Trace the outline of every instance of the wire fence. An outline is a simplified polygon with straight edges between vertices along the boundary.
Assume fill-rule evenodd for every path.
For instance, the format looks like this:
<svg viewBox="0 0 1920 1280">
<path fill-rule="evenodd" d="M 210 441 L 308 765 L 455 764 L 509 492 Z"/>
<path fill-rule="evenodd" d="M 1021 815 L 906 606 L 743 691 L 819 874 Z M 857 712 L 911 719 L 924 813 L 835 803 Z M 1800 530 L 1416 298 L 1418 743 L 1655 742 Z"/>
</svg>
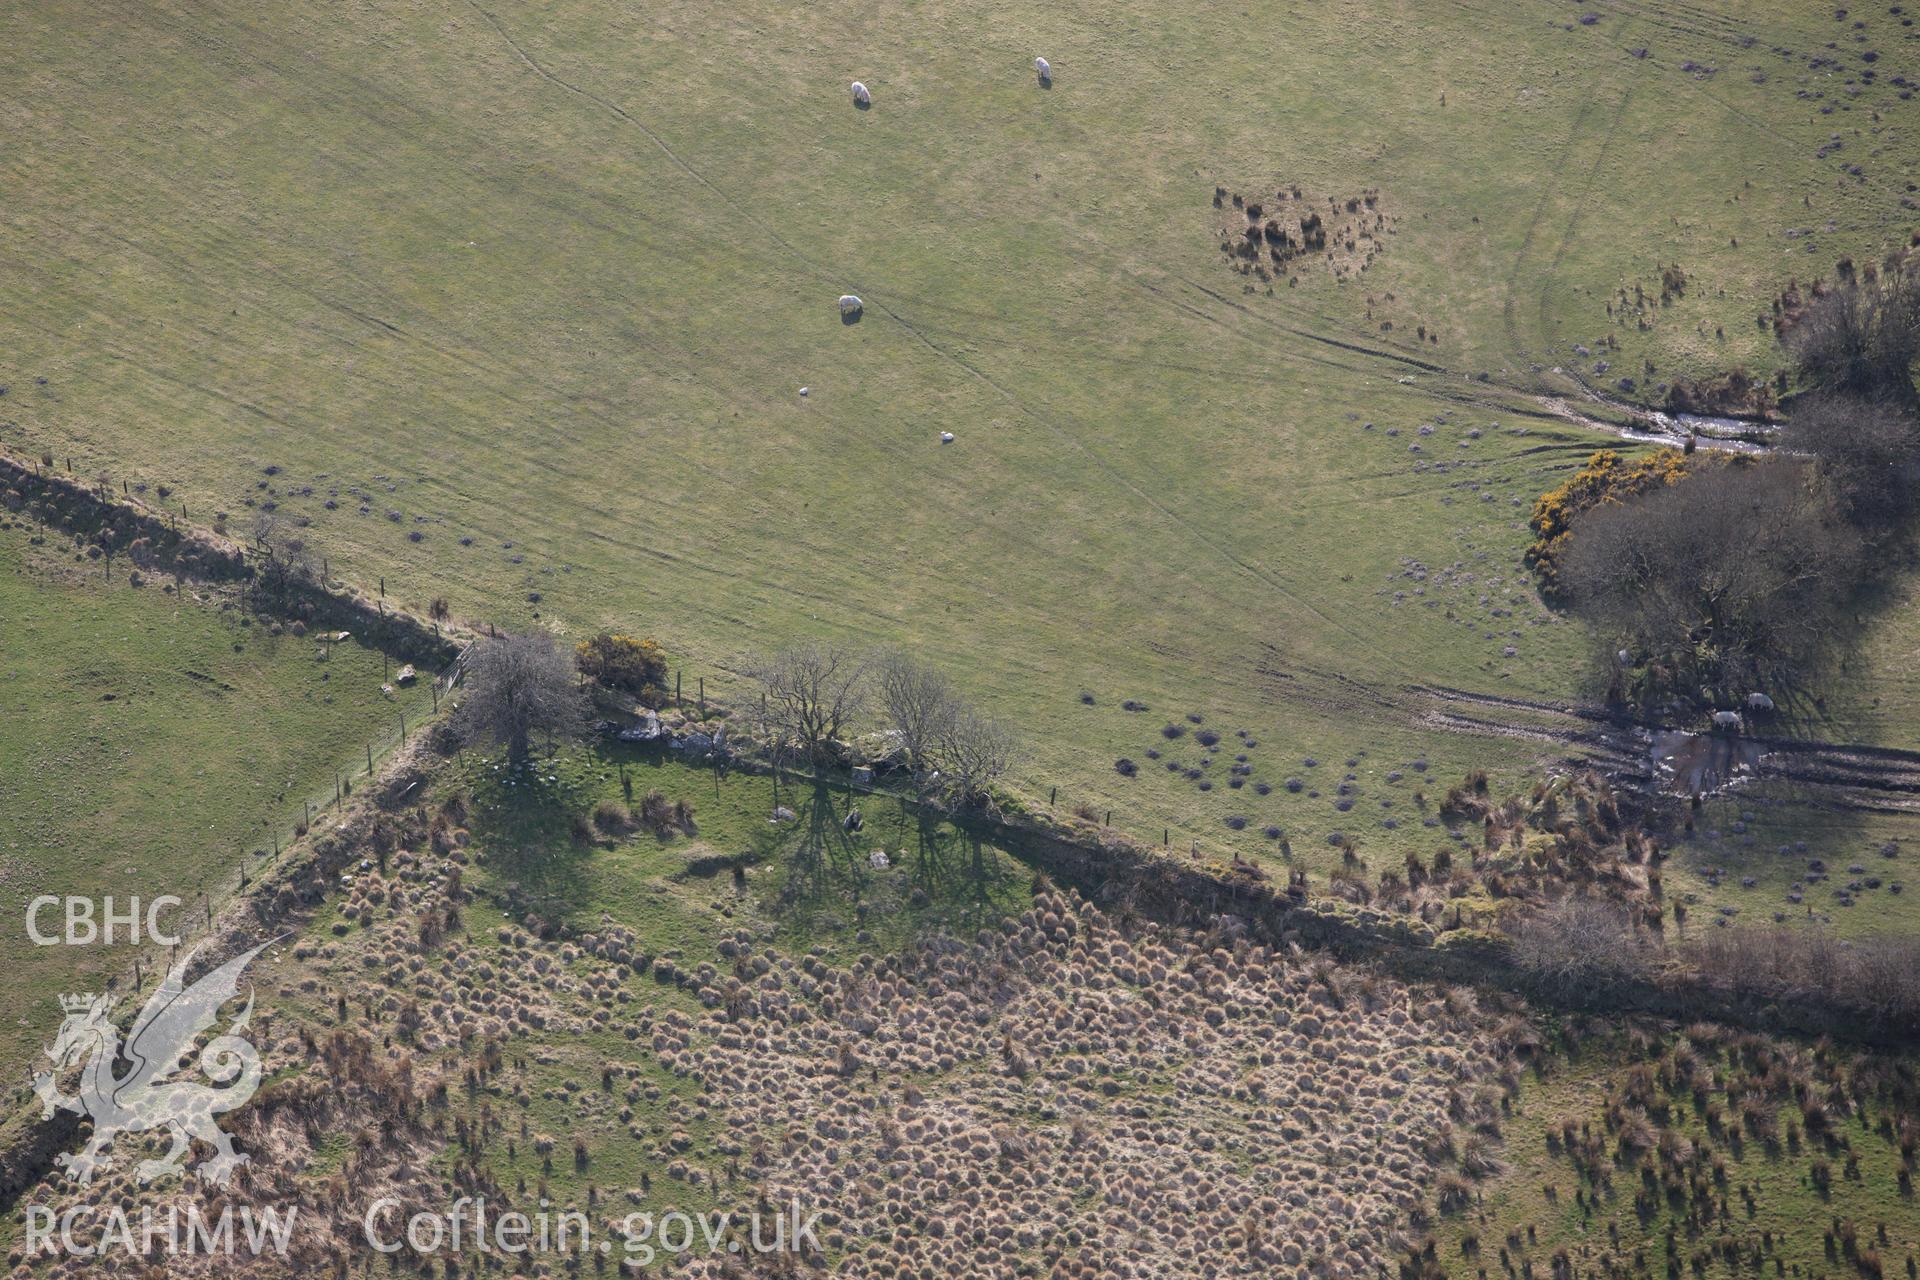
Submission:
<svg viewBox="0 0 1920 1280">
<path fill-rule="evenodd" d="M 397 697 L 405 685 L 394 686 L 396 697 L 391 719 L 364 743 L 364 756 L 337 764 L 331 782 L 323 781 L 300 800 L 301 809 L 273 831 L 271 851 L 254 850 L 247 858 L 270 871 L 300 838 L 311 833 L 328 814 L 338 814 L 352 798 L 357 787 L 372 781 L 382 765 L 434 722 L 453 702 L 453 694 L 464 677 L 467 649 L 463 650 L 443 672 L 424 677 L 421 685 L 429 698 L 424 709 L 416 692 L 411 708 Z M 240 884 L 243 888 L 251 879 L 243 862 Z"/>
<path fill-rule="evenodd" d="M 172 940 L 163 963 L 151 962 L 145 952 L 136 953 L 122 977 L 109 979 L 109 989 L 118 989 L 122 981 L 129 981 L 134 995 L 164 974 L 213 934 L 221 907 L 282 864 L 303 837 L 313 834 L 329 815 L 340 816 L 358 787 L 371 782 L 388 761 L 453 708 L 456 691 L 463 682 L 469 649 L 464 647 L 443 672 L 424 677 L 425 708 L 417 692 L 410 705 L 396 699 L 392 719 L 378 732 L 365 740 L 362 755 L 335 768 L 333 781 L 320 785 L 298 800 L 299 809 L 275 819 L 267 845 L 241 852 L 237 876 L 224 883 L 202 887 L 176 913 L 167 933 Z"/>
</svg>

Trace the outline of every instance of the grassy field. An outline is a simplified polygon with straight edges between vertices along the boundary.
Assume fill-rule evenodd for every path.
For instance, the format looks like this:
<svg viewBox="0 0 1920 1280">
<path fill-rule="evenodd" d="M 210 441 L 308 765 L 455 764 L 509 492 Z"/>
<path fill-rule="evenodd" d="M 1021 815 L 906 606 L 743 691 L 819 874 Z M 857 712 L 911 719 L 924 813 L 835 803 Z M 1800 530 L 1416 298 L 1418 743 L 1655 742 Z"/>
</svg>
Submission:
<svg viewBox="0 0 1920 1280">
<path fill-rule="evenodd" d="M 514 784 L 500 759 L 468 754 L 439 787 L 469 795 L 474 839 L 488 854 L 484 869 L 494 890 L 559 923 L 590 930 L 605 912 L 634 930 L 660 955 L 710 951 L 727 912 L 777 923 L 779 946 L 800 953 L 816 946 L 848 962 L 865 946 L 892 952 L 921 934 L 942 930 L 964 933 L 1024 908 L 1031 872 L 1022 873 L 1006 853 L 970 839 L 949 824 L 922 817 L 897 801 L 816 783 L 785 781 L 687 764 L 663 749 L 612 744 L 545 757 L 531 780 Z M 687 827 L 585 843 L 575 838 L 574 820 L 607 802 L 638 810 L 649 792 L 687 803 L 694 819 Z M 718 865 L 687 869 L 711 859 L 734 859 L 748 869 L 739 882 Z M 846 833 L 843 820 L 855 808 L 865 819 L 860 833 Z M 793 821 L 770 822 L 776 806 L 792 811 Z M 869 861 L 877 851 L 896 865 L 877 870 Z"/>
<path fill-rule="evenodd" d="M 1569 1264 L 1581 1274 L 1802 1275 L 1903 1275 L 1920 1252 L 1912 1200 L 1910 1156 L 1902 1157 L 1901 1124 L 1912 1125 L 1910 1095 L 1903 1104 L 1881 1089 L 1889 1061 L 1832 1049 L 1725 1036 L 1708 1027 L 1634 1046 L 1606 1035 L 1568 1056 L 1552 1051 L 1541 1074 L 1526 1080 L 1504 1126 L 1501 1168 L 1483 1184 L 1473 1204 L 1441 1220 L 1436 1253 L 1447 1275 L 1489 1272 L 1564 1274 Z M 1574 1126 L 1576 1147 L 1564 1142 L 1567 1124 Z M 1592 1158 L 1578 1145 L 1597 1141 Z"/>
<path fill-rule="evenodd" d="M 1817 921 L 1843 936 L 1920 931 L 1920 896 L 1916 890 L 1913 824 L 1907 815 L 1839 811 L 1792 788 L 1764 784 L 1712 799 L 1703 807 L 1693 837 L 1676 842 L 1666 869 L 1668 883 L 1694 899 L 1696 928 L 1721 919 L 1730 924 L 1763 924 L 1775 921 Z"/>
<path fill-rule="evenodd" d="M 341 572 L 478 618 L 650 631 L 724 696 L 748 654 L 803 635 L 914 647 L 1027 730 L 1026 794 L 1092 805 L 1141 835 L 1254 849 L 1271 823 L 1302 844 L 1355 832 L 1390 852 L 1423 839 L 1383 778 L 1422 759 L 1440 779 L 1480 766 L 1516 778 L 1552 746 L 1435 731 L 1406 686 L 1429 683 L 1561 699 L 1579 694 L 1587 641 L 1539 606 L 1519 567 L 1527 504 L 1603 441 L 1542 409 L 1537 396 L 1719 372 L 1778 363 L 1764 314 L 1778 289 L 1905 242 L 1914 105 L 1894 82 L 1914 50 L 1904 17 L 1769 2 L 1722 14 L 1693 4 L 1200 6 L 753 6 L 461 3 L 324 8 L 45 3 L 0 16 L 0 93 L 15 189 L 0 220 L 0 440 L 172 490 L 198 517 L 269 500 L 301 518 Z M 1228 266 L 1214 188 L 1331 209 L 1372 194 L 1381 219 L 1377 257 L 1340 279 L 1317 260 L 1269 286 Z M 1883 620 L 1835 709 L 1835 727 L 1916 747 L 1909 619 Z M 1249 735 L 1262 797 L 1150 766 L 1129 782 L 1113 771 L 1190 714 Z M 1357 775 L 1354 808 L 1283 786 L 1310 758 Z M 1676 266 L 1686 283 L 1665 305 L 1629 304 Z M 852 290 L 869 303 L 859 324 L 842 325 L 832 302 Z M 1043 91 L 1028 66 L 1043 51 L 1058 73 Z M 873 87 L 871 111 L 849 104 L 852 78 Z"/>
<path fill-rule="evenodd" d="M 239 614 L 146 588 L 102 584 L 96 562 L 64 560 L 11 521 L 0 535 L 0 788 L 5 820 L 0 830 L 0 881 L 7 918 L 0 954 L 10 976 L 0 1008 L 0 1063 L 11 1078 L 33 1057 L 60 1016 L 56 993 L 96 989 L 128 975 L 135 951 L 122 936 L 113 947 L 34 946 L 26 933 L 26 904 L 40 894 L 110 896 L 123 912 L 130 897 L 178 896 L 184 905 L 158 918 L 165 931 L 189 934 L 204 921 L 205 893 L 217 897 L 292 835 L 305 801 L 332 801 L 335 771 L 362 772 L 368 742 L 382 750 L 397 733 L 397 714 L 427 699 L 423 690 L 383 698 L 381 656 L 352 644 L 335 645 L 324 662 L 317 642 L 242 625 Z M 61 909 L 56 906 L 38 920 L 42 933 L 61 933 Z"/>
</svg>

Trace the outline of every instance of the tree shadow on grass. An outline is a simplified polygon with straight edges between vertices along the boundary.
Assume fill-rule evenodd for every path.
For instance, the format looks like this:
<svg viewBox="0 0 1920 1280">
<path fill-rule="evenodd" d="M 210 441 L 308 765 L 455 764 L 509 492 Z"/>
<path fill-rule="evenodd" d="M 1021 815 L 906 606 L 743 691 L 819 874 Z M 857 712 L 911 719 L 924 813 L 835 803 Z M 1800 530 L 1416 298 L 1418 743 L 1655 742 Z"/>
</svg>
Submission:
<svg viewBox="0 0 1920 1280">
<path fill-rule="evenodd" d="M 821 783 L 787 793 L 794 820 L 773 825 L 755 841 L 754 859 L 777 869 L 778 881 L 767 906 L 783 925 L 802 937 L 828 941 L 857 927 L 869 941 L 888 946 L 904 945 L 926 932 L 972 930 L 1026 908 L 1025 887 L 1030 877 L 1021 865 L 976 835 L 953 825 L 940 814 L 899 797 L 897 811 L 887 812 L 881 796 L 850 797 Z M 867 820 L 859 833 L 847 832 L 847 813 L 858 806 Z M 886 865 L 875 866 L 874 853 L 886 853 Z"/>
<path fill-rule="evenodd" d="M 845 829 L 846 812 L 825 782 L 814 782 L 810 788 L 797 786 L 785 789 L 785 807 L 794 814 L 793 819 L 772 823 L 753 840 L 754 860 L 776 868 L 782 876 L 775 899 L 777 908 L 783 912 L 826 906 L 843 899 L 857 901 L 869 878 L 866 842 Z"/>
<path fill-rule="evenodd" d="M 912 822 L 916 843 L 910 869 L 913 884 L 931 900 L 955 907 L 965 904 L 975 908 L 992 906 L 1000 877 L 996 863 L 1003 855 L 991 849 L 977 832 L 964 831 L 932 811 L 902 802 L 902 817 Z"/>
<path fill-rule="evenodd" d="M 484 851 L 490 870 L 504 882 L 509 897 L 550 919 L 563 918 L 586 900 L 589 892 L 584 873 L 592 848 L 575 839 L 576 804 L 562 787 L 547 784 L 536 766 L 514 777 L 511 784 L 491 787 L 475 801 L 468 824 L 478 846 Z"/>
</svg>

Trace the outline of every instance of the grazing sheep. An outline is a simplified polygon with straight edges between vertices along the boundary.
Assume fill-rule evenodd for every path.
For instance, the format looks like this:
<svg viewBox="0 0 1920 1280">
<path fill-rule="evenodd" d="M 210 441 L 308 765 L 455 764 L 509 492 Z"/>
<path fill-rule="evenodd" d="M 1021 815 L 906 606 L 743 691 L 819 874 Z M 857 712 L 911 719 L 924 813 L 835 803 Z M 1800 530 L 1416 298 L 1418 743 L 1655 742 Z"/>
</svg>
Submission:
<svg viewBox="0 0 1920 1280">
<path fill-rule="evenodd" d="M 1730 711 L 1718 711 L 1713 716 L 1713 725 L 1717 728 L 1736 732 L 1741 728 L 1742 722 L 1740 715 L 1736 712 Z"/>
<path fill-rule="evenodd" d="M 851 85 L 851 91 L 854 102 L 859 106 L 870 106 L 872 99 L 870 91 L 862 82 L 854 81 Z"/>
<path fill-rule="evenodd" d="M 940 436 L 942 443 L 952 443 L 956 436 L 951 432 L 943 431 Z"/>
<path fill-rule="evenodd" d="M 1035 57 L 1033 66 L 1039 81 L 1043 85 L 1050 84 L 1052 77 L 1051 65 L 1045 57 Z"/>
<path fill-rule="evenodd" d="M 1766 694 L 1758 692 L 1748 694 L 1747 705 L 1750 710 L 1761 712 L 1771 712 L 1776 708 L 1773 700 Z"/>
<path fill-rule="evenodd" d="M 847 294 L 839 296 L 838 303 L 838 309 L 843 316 L 856 315 L 860 314 L 864 308 L 864 303 L 857 295 Z"/>
</svg>

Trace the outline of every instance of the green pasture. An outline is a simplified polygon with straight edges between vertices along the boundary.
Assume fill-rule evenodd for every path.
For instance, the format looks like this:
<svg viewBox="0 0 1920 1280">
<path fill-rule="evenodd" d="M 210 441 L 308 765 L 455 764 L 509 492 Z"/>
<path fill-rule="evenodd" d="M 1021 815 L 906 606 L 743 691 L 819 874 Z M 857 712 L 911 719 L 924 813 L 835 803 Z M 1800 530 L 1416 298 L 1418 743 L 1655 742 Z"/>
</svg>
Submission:
<svg viewBox="0 0 1920 1280">
<path fill-rule="evenodd" d="M 1560 747 L 1436 728 L 1415 685 L 1569 700 L 1586 692 L 1587 639 L 1538 603 L 1519 563 L 1528 504 L 1607 439 L 1552 412 L 1543 395 L 1607 415 L 1582 389 L 1644 399 L 1669 378 L 1780 364 L 1766 315 L 1778 290 L 1896 247 L 1913 229 L 1913 28 L 1887 8 L 1659 3 L 1237 4 L 619 4 L 606 1 L 143 5 L 56 1 L 0 15 L 0 111 L 12 179 L 0 224 L 0 444 L 54 454 L 239 526 L 263 503 L 302 520 L 339 575 L 479 620 L 649 632 L 724 699 L 749 655 L 802 636 L 915 649 L 1025 731 L 1024 798 L 1086 806 L 1146 839 L 1255 851 L 1275 825 L 1300 849 L 1344 833 L 1392 860 L 1428 839 L 1411 794 L 1416 759 L 1445 785 L 1475 767 L 1513 782 Z M 1295 187 L 1315 211 L 1373 197 L 1379 253 L 1342 279 L 1315 258 L 1268 282 L 1235 272 L 1219 246 L 1245 219 L 1215 188 L 1266 202 Z M 1875 614 L 1832 721 L 1873 741 L 1918 747 L 1904 614 Z M 1158 733 L 1190 715 L 1254 738 L 1248 786 L 1200 788 Z M 847 325 L 833 303 L 851 291 L 868 305 Z M 1043 52 L 1057 73 L 1043 90 L 1029 66 Z"/>
<path fill-rule="evenodd" d="M 137 895 L 144 907 L 163 894 L 183 902 L 156 919 L 165 932 L 191 937 L 204 927 L 207 903 L 266 866 L 307 812 L 332 802 L 337 774 L 364 775 L 367 747 L 380 754 L 398 738 L 400 713 L 424 714 L 424 688 L 383 695 L 382 655 L 351 642 L 324 647 L 315 639 L 279 634 L 211 601 L 184 600 L 154 584 L 132 588 L 119 569 L 109 586 L 99 566 L 10 521 L 0 532 L 0 913 L 0 959 L 10 975 L 0 1015 L 0 1069 L 17 1085 L 61 1016 L 57 993 L 129 987 L 135 955 L 145 954 L 148 976 L 164 951 L 131 945 L 122 924 L 112 946 L 35 946 L 27 931 L 27 905 L 42 895 L 106 898 L 123 914 Z M 42 934 L 63 934 L 63 908 L 45 908 L 36 921 Z"/>
</svg>

